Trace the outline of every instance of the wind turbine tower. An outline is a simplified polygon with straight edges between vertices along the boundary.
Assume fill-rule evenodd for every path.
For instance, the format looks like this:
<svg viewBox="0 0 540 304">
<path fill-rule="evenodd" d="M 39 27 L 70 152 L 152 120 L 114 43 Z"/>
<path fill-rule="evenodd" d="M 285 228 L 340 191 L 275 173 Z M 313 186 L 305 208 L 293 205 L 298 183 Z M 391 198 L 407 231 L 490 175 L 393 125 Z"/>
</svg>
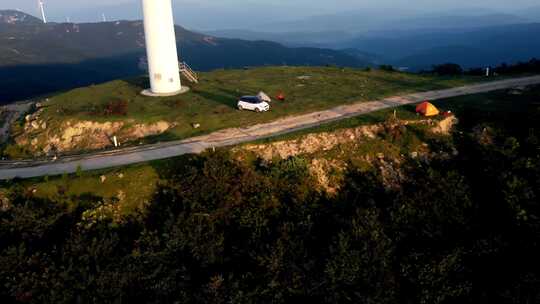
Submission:
<svg viewBox="0 0 540 304">
<path fill-rule="evenodd" d="M 148 64 L 149 75 L 151 88 L 142 92 L 143 95 L 152 96 L 174 96 L 186 92 L 190 88 L 181 85 L 178 57 L 171 0 L 142 0 L 144 19 L 144 26 Z"/>
<path fill-rule="evenodd" d="M 45 16 L 44 2 L 42 0 L 38 0 L 38 4 L 41 12 L 43 23 L 47 23 L 46 14 Z"/>
</svg>

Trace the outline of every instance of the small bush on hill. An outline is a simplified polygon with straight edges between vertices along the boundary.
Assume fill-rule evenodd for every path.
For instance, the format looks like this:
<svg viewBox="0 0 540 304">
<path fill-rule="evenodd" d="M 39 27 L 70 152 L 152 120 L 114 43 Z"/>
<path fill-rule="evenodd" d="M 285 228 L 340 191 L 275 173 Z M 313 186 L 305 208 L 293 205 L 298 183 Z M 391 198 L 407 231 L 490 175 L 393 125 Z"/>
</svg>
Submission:
<svg viewBox="0 0 540 304">
<path fill-rule="evenodd" d="M 457 64 L 451 63 L 445 63 L 447 64 L 436 65 L 433 67 L 432 72 L 438 75 L 443 76 L 455 76 L 462 75 L 464 72 L 461 66 Z"/>
<path fill-rule="evenodd" d="M 127 102 L 122 100 L 123 101 L 112 101 L 105 105 L 103 111 L 103 115 L 106 116 L 127 116 L 128 112 L 128 104 Z"/>
<path fill-rule="evenodd" d="M 393 66 L 391 65 L 381 65 L 380 64 L 379 69 L 383 71 L 394 72 L 395 70 Z"/>
</svg>

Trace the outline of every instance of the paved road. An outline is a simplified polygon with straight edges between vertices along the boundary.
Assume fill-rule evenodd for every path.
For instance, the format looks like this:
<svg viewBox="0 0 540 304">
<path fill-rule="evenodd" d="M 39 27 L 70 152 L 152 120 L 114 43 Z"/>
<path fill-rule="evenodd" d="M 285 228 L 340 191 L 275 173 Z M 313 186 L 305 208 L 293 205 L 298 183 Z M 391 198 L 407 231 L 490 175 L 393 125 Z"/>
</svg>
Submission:
<svg viewBox="0 0 540 304">
<path fill-rule="evenodd" d="M 199 153 L 209 148 L 228 146 L 296 131 L 316 126 L 325 123 L 360 115 L 379 110 L 409 104 L 417 103 L 427 99 L 432 100 L 479 93 L 528 85 L 540 84 L 540 76 L 528 77 L 504 80 L 449 89 L 425 92 L 387 98 L 379 101 L 363 102 L 340 106 L 332 109 L 280 119 L 273 122 L 242 128 L 236 128 L 226 129 L 206 135 L 183 140 L 125 149 L 79 156 L 65 157 L 54 162 L 42 161 L 0 162 L 0 180 L 7 180 L 17 177 L 26 178 L 75 172 L 79 166 L 84 170 L 91 170 L 108 168 L 168 158 L 191 153 Z"/>
</svg>

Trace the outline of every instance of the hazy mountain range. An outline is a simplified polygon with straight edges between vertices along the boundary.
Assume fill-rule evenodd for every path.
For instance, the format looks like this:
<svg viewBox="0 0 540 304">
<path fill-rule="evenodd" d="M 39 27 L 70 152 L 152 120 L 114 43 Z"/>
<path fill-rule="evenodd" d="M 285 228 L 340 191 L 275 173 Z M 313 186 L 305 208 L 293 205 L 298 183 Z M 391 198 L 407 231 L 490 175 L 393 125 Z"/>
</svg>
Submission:
<svg viewBox="0 0 540 304">
<path fill-rule="evenodd" d="M 71 23 L 53 23 L 43 24 L 36 18 L 17 11 L 0 11 L 0 76 L 3 80 L 0 84 L 0 102 L 23 98 L 49 92 L 143 73 L 139 68 L 139 61 L 146 54 L 142 21 L 121 21 L 77 24 Z M 219 38 L 189 31 L 177 25 L 176 31 L 181 57 L 197 70 L 207 70 L 219 68 L 237 68 L 247 66 L 276 65 L 317 65 L 364 66 L 368 64 L 356 57 L 340 51 L 314 48 L 289 48 L 274 42 Z M 17 89 L 24 84 L 24 90 Z"/>
<path fill-rule="evenodd" d="M 435 64 L 447 62 L 457 63 L 465 67 L 474 67 L 499 64 L 504 62 L 508 63 L 527 60 L 533 57 L 540 57 L 540 39 L 534 39 L 540 36 L 540 23 L 525 24 L 505 25 L 466 30 L 461 29 L 455 30 L 412 33 L 401 32 L 399 35 L 378 37 L 361 36 L 340 45 L 340 47 L 367 50 L 383 57 L 385 61 L 398 65 L 411 67 L 415 69 L 428 68 Z"/>
<path fill-rule="evenodd" d="M 216 1 L 210 5 L 197 1 L 187 1 L 174 0 L 173 4 L 175 21 L 186 28 L 191 29 L 203 30 L 229 28 L 252 28 L 265 23 L 288 21 L 301 17 L 317 13 L 308 7 L 303 6 L 301 11 L 295 1 L 289 1 L 276 4 L 254 1 L 247 1 L 240 5 L 230 6 L 226 2 Z M 138 20 L 142 18 L 142 13 L 140 0 L 131 0 L 133 1 L 104 6 L 92 5 L 83 9 L 66 9 L 56 6 L 49 1 L 48 14 L 51 20 L 64 21 L 69 17 L 72 22 L 97 22 L 102 20 L 102 13 L 110 20 Z"/>
<path fill-rule="evenodd" d="M 223 37 L 234 37 L 251 40 L 270 40 L 279 42 L 289 46 L 304 46 L 328 48 L 344 50 L 350 54 L 360 54 L 359 58 L 366 59 L 365 54 L 370 54 L 369 58 L 376 58 L 376 62 L 408 67 L 412 70 L 428 69 L 433 65 L 452 61 L 467 67 L 474 67 L 527 60 L 533 57 L 540 57 L 540 35 L 540 6 L 526 10 L 509 13 L 496 12 L 484 9 L 461 11 L 452 11 L 439 14 L 416 15 L 410 12 L 375 11 L 353 12 L 312 17 L 288 23 L 277 24 L 268 27 L 273 31 L 241 30 L 227 30 L 211 31 L 206 33 Z"/>
<path fill-rule="evenodd" d="M 338 1 L 333 4 L 327 4 L 325 10 L 319 5 L 309 5 L 308 1 L 243 1 L 237 1 L 237 5 L 231 5 L 229 1 L 215 1 L 210 5 L 204 1 L 173 0 L 176 23 L 189 29 L 204 30 L 220 30 L 235 29 L 268 32 L 292 32 L 349 31 L 355 33 L 363 33 L 371 31 L 406 28 L 439 27 L 465 27 L 483 25 L 496 25 L 540 21 L 540 6 L 523 9 L 522 5 L 512 9 L 512 5 L 506 5 L 506 9 L 480 7 L 473 4 L 457 9 L 448 9 L 446 5 L 440 4 L 426 5 L 395 3 L 391 1 L 380 1 L 376 4 L 371 3 L 358 3 Z M 64 7 L 52 1 L 47 2 L 48 14 L 52 20 L 63 21 L 68 17 L 74 22 L 93 22 L 100 21 L 103 12 L 109 20 L 136 20 L 141 18 L 142 14 L 139 0 L 133 0 L 112 5 L 102 6 L 95 4 L 83 9 L 72 7 Z M 458 20 L 459 24 L 448 24 Z"/>
<path fill-rule="evenodd" d="M 437 14 L 416 14 L 412 12 L 393 12 L 390 10 L 368 10 L 336 14 L 315 16 L 290 22 L 274 23 L 264 26 L 271 29 L 276 32 L 288 32 L 292 29 L 303 32 L 336 31 L 345 31 L 353 33 L 366 33 L 375 31 L 396 30 L 430 29 L 451 28 L 466 28 L 508 24 L 524 23 L 532 21 L 527 18 L 505 13 L 472 14 L 460 15 L 456 13 L 448 12 Z"/>
<path fill-rule="evenodd" d="M 450 62 L 457 63 L 467 68 L 529 60 L 540 55 L 540 6 L 529 9 L 503 12 L 481 8 L 436 12 L 389 9 L 374 9 L 313 16 L 294 19 L 291 12 L 280 13 L 278 6 L 270 6 L 267 11 L 250 13 L 245 9 L 204 12 L 208 15 L 222 16 L 219 20 L 209 20 L 207 24 L 233 26 L 238 25 L 244 28 L 207 31 L 202 34 L 177 26 L 177 33 L 181 57 L 198 70 L 221 68 L 282 64 L 297 65 L 324 65 L 357 66 L 390 64 L 415 70 L 427 69 L 436 64 Z M 140 21 L 116 21 L 96 23 L 55 23 L 43 24 L 39 19 L 17 11 L 0 11 L 0 78 L 5 79 L 0 85 L 0 102 L 23 98 L 53 91 L 140 74 L 138 63 L 145 53 L 143 28 Z M 202 18 L 194 14 L 204 8 L 195 4 L 176 12 L 176 22 L 199 26 Z M 124 3 L 107 10 L 111 16 L 137 17 L 138 13 Z M 101 8 L 84 12 L 94 16 Z M 22 84 L 26 85 L 24 90 L 15 89 Z"/>
</svg>

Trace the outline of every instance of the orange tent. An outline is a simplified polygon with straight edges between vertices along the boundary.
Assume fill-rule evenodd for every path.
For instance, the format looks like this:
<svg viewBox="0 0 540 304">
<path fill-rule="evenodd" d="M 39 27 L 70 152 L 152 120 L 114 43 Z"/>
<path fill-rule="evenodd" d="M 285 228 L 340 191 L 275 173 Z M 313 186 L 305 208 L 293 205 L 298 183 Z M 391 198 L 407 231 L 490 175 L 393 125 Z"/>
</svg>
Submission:
<svg viewBox="0 0 540 304">
<path fill-rule="evenodd" d="M 420 114 L 428 117 L 433 116 L 439 115 L 441 113 L 440 112 L 434 105 L 427 101 L 425 101 L 417 106 L 416 108 L 416 112 Z"/>
</svg>

